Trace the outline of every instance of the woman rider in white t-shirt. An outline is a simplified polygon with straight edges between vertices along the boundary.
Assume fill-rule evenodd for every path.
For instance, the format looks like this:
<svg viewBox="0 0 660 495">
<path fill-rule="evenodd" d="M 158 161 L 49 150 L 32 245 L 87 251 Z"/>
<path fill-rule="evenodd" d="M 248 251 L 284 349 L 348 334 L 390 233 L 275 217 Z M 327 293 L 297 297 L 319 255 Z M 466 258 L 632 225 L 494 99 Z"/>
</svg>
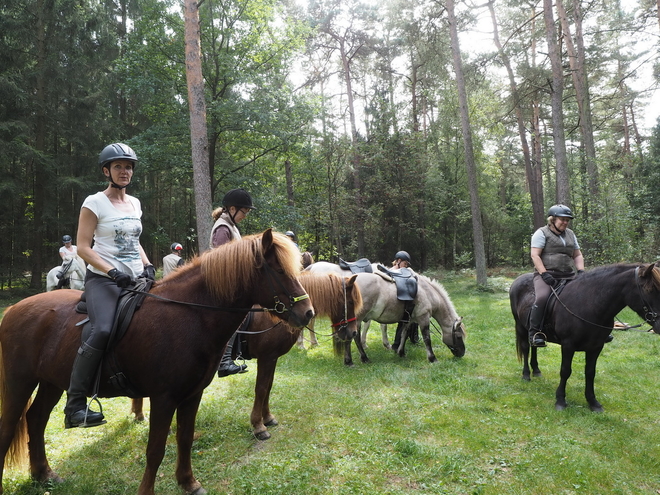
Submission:
<svg viewBox="0 0 660 495">
<path fill-rule="evenodd" d="M 77 239 L 78 254 L 88 263 L 85 284 L 86 302 L 92 330 L 79 349 L 74 363 L 64 412 L 66 428 L 95 426 L 106 423 L 102 414 L 89 409 L 86 399 L 103 356 L 111 330 L 118 299 L 123 289 L 129 286 L 134 279 L 141 276 L 154 279 L 155 271 L 138 240 L 142 231 L 140 201 L 126 193 L 125 189 L 130 183 L 138 158 L 130 147 L 121 143 L 115 143 L 105 147 L 99 156 L 99 164 L 109 183 L 106 189 L 86 198 L 80 211 Z"/>
</svg>

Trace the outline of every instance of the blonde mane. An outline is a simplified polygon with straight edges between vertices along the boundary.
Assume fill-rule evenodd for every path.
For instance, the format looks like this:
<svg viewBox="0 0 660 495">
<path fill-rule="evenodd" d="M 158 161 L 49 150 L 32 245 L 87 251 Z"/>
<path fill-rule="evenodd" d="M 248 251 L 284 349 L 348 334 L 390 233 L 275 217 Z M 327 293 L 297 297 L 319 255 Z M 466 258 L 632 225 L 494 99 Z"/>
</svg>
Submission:
<svg viewBox="0 0 660 495">
<path fill-rule="evenodd" d="M 230 242 L 207 251 L 199 257 L 202 275 L 209 290 L 219 301 L 226 301 L 234 299 L 237 294 L 241 294 L 253 287 L 255 279 L 264 262 L 262 247 L 262 238 L 264 233 L 244 237 L 240 240 Z M 285 275 L 292 278 L 296 278 L 302 269 L 300 255 L 295 246 L 284 234 L 272 232 L 273 246 L 278 260 Z"/>
<path fill-rule="evenodd" d="M 299 277 L 299 281 L 305 290 L 309 295 L 316 314 L 333 317 L 337 307 L 343 307 L 344 301 L 344 289 L 342 283 L 342 277 L 333 273 L 319 274 L 307 271 L 302 271 Z M 354 308 L 356 315 L 361 310 L 362 304 L 362 297 L 355 283 L 351 291 Z"/>
</svg>

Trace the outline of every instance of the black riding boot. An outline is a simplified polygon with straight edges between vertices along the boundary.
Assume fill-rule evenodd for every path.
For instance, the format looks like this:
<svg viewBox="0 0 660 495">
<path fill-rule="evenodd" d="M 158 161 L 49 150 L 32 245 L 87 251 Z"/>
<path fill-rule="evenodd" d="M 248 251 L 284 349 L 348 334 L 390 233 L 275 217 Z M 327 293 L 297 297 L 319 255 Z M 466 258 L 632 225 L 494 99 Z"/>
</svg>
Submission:
<svg viewBox="0 0 660 495">
<path fill-rule="evenodd" d="M 243 364 L 237 366 L 232 359 L 232 355 L 233 343 L 235 336 L 233 336 L 228 343 L 220 363 L 218 370 L 218 377 L 225 377 L 234 374 L 247 372 L 247 365 Z"/>
<path fill-rule="evenodd" d="M 65 428 L 98 426 L 106 423 L 102 413 L 90 410 L 87 404 L 87 396 L 91 389 L 104 353 L 102 349 L 97 349 L 83 343 L 79 349 L 74 362 L 69 388 L 67 391 L 67 402 L 64 410 L 65 416 Z"/>
<path fill-rule="evenodd" d="M 393 351 L 397 351 L 401 341 L 401 337 L 404 326 L 408 323 L 405 322 L 400 322 L 397 324 L 397 328 L 395 333 L 395 337 L 391 347 Z"/>
<path fill-rule="evenodd" d="M 408 333 L 408 337 L 411 343 L 414 344 L 419 344 L 420 342 L 419 329 L 419 325 L 416 323 L 411 323 L 409 329 Z"/>
<path fill-rule="evenodd" d="M 529 342 L 532 347 L 546 347 L 546 336 L 542 331 L 542 327 L 544 308 L 539 308 L 537 305 L 533 305 L 530 313 L 529 336 Z"/>
</svg>

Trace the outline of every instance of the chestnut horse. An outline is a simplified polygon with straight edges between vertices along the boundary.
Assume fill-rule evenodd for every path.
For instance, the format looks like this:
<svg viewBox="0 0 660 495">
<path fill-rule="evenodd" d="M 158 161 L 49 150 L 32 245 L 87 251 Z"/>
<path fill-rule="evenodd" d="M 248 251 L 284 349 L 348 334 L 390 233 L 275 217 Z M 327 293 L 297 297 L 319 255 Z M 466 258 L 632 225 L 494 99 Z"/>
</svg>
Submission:
<svg viewBox="0 0 660 495">
<path fill-rule="evenodd" d="M 290 350 L 301 332 L 300 328 L 293 327 L 264 313 L 255 313 L 247 330 L 240 332 L 245 333 L 250 357 L 257 359 L 257 371 L 254 403 L 250 418 L 254 436 L 259 440 L 265 440 L 271 437 L 267 427 L 279 424 L 269 408 L 269 399 L 278 358 Z M 299 281 L 311 298 L 315 314 L 329 317 L 334 331 L 332 336 L 341 341 L 350 341 L 357 333 L 356 313 L 360 311 L 362 303 L 361 295 L 355 281 L 356 275 L 344 278 L 333 274 L 313 274 L 309 272 L 302 272 Z M 131 411 L 136 415 L 136 419 L 143 419 L 143 399 L 133 399 Z"/>
<path fill-rule="evenodd" d="M 224 349 L 229 339 L 255 303 L 270 309 L 294 326 L 304 326 L 313 316 L 312 304 L 298 280 L 301 267 L 300 254 L 287 237 L 267 230 L 263 234 L 247 237 L 206 252 L 154 286 L 133 318 L 124 337 L 108 352 L 141 396 L 150 397 L 153 405 L 146 454 L 146 467 L 137 495 L 153 495 L 156 475 L 163 458 L 169 429 L 175 410 L 177 415 L 177 447 L 176 480 L 185 493 L 199 495 L 207 493 L 192 474 L 191 451 L 196 417 L 203 391 L 214 378 Z M 81 327 L 75 325 L 84 318 L 74 310 L 80 298 L 80 291 L 60 290 L 32 296 L 9 308 L 0 325 L 1 364 L 0 391 L 1 410 L 0 429 L 0 461 L 3 465 L 8 453 L 10 462 L 29 437 L 29 458 L 32 477 L 39 482 L 57 482 L 62 480 L 48 465 L 44 443 L 44 431 L 51 412 L 68 386 L 75 355 L 80 344 Z M 99 397 L 114 397 L 126 394 L 108 383 L 110 368 L 107 357 L 102 366 Z M 30 406 L 30 398 L 37 385 L 39 390 Z"/>
<path fill-rule="evenodd" d="M 653 327 L 654 333 L 660 333 L 660 268 L 654 264 L 614 264 L 593 269 L 577 277 L 566 285 L 546 315 L 544 329 L 548 341 L 561 345 L 560 383 L 556 391 L 555 409 L 562 410 L 566 408 L 566 383 L 572 373 L 572 362 L 575 352 L 585 351 L 585 396 L 590 409 L 595 412 L 603 412 L 603 407 L 596 398 L 594 387 L 597 359 L 614 325 L 614 318 L 624 307 L 629 307 Z M 516 278 L 509 291 L 511 308 L 515 321 L 517 355 L 523 362 L 523 378 L 530 381 L 530 368 L 528 363 L 530 348 L 527 326 L 529 311 L 534 301 L 533 273 L 529 273 Z M 537 360 L 537 347 L 532 347 L 531 365 L 534 376 L 541 376 Z"/>
</svg>

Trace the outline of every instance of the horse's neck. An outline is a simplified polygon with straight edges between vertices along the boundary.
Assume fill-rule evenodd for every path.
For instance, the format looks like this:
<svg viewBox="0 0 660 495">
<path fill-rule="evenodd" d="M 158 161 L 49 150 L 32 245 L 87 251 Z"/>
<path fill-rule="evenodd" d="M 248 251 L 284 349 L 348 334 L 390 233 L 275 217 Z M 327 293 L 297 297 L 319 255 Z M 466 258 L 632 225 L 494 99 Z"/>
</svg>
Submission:
<svg viewBox="0 0 660 495">
<path fill-rule="evenodd" d="M 440 288 L 435 286 L 430 280 L 424 280 L 425 285 L 424 290 L 430 302 L 432 316 L 443 326 L 452 326 L 459 317 L 448 295 L 445 291 Z"/>
</svg>

